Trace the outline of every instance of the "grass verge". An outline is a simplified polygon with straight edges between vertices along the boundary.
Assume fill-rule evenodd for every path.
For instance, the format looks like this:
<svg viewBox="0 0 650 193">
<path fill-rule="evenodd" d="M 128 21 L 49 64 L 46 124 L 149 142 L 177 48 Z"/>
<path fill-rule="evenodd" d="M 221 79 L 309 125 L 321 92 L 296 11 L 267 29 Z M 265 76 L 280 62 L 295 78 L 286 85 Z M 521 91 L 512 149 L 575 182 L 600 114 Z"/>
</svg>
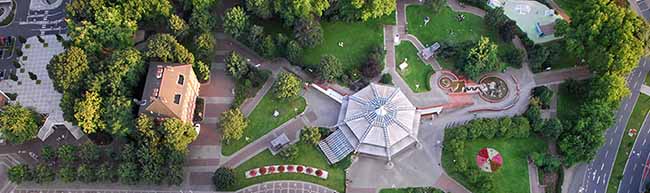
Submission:
<svg viewBox="0 0 650 193">
<path fill-rule="evenodd" d="M 276 99 L 270 90 L 261 100 L 259 103 L 251 113 L 248 118 L 249 122 L 247 127 L 244 132 L 242 139 L 231 141 L 228 143 L 223 142 L 222 147 L 222 154 L 228 156 L 233 154 L 245 146 L 259 138 L 303 112 L 306 106 L 306 102 L 304 98 L 300 97 L 290 101 L 283 101 Z M 272 116 L 276 109 L 279 113 L 279 117 L 274 117 Z M 246 138 L 250 138 L 247 141 Z"/>
<path fill-rule="evenodd" d="M 408 33 L 415 36 L 424 44 L 432 44 L 435 42 L 453 42 L 458 43 L 468 41 L 477 41 L 482 35 L 489 33 L 485 26 L 482 18 L 472 14 L 455 12 L 446 6 L 440 9 L 438 13 L 434 13 L 431 9 L 425 6 L 417 5 L 411 5 L 406 8 L 406 11 L 408 26 L 407 24 Z M 424 20 L 425 16 L 431 18 L 431 21 L 426 25 L 424 25 Z M 466 18 L 462 21 L 458 21 L 457 17 L 460 13 Z"/>
<path fill-rule="evenodd" d="M 338 165 L 330 166 L 322 153 L 313 145 L 299 142 L 296 145 L 299 151 L 297 158 L 293 161 L 288 161 L 278 156 L 274 156 L 267 150 L 253 157 L 235 169 L 236 183 L 231 190 L 237 190 L 251 185 L 269 181 L 286 180 L 294 180 L 310 182 L 328 187 L 339 192 L 344 192 L 345 188 L 345 172 L 343 167 L 347 167 L 347 165 Z M 300 164 L 312 167 L 315 167 L 326 170 L 329 174 L 327 179 L 325 180 L 318 177 L 292 173 L 286 174 L 275 174 L 256 177 L 248 179 L 245 178 L 245 171 L 262 166 L 273 165 L 277 164 Z"/>
<path fill-rule="evenodd" d="M 329 54 L 338 58 L 343 65 L 345 71 L 354 70 L 358 70 L 359 66 L 364 63 L 367 58 L 368 53 L 373 46 L 383 46 L 383 24 L 395 24 L 395 15 L 390 15 L 384 17 L 363 22 L 357 22 L 353 23 L 347 22 L 322 22 L 323 38 L 323 42 L 319 45 L 313 48 L 308 48 L 304 49 L 304 53 L 301 60 L 305 65 L 314 67 L 319 64 L 322 56 Z M 343 42 L 343 47 L 339 47 L 339 42 Z"/>
<path fill-rule="evenodd" d="M 573 95 L 568 91 L 566 87 L 566 83 L 563 83 L 559 85 L 558 93 L 557 98 L 558 96 L 557 113 L 557 117 L 562 120 L 570 120 L 575 117 L 577 116 L 577 109 L 576 107 L 580 105 L 582 103 L 579 97 Z"/>
<path fill-rule="evenodd" d="M 527 158 L 531 152 L 546 152 L 547 146 L 543 140 L 533 137 L 522 139 L 477 139 L 465 142 L 465 148 L 464 155 L 466 160 L 468 160 L 468 170 L 479 170 L 475 161 L 476 155 L 481 148 L 490 147 L 500 152 L 503 158 L 504 165 L 493 175 L 495 186 L 494 192 L 529 192 L 529 181 L 527 163 Z M 459 173 L 453 172 L 453 157 L 449 151 L 444 151 L 442 159 L 444 170 L 450 172 L 449 175 L 465 186 L 471 191 L 476 192 L 480 192 L 474 187 L 469 185 L 468 179 Z"/>
<path fill-rule="evenodd" d="M 408 66 L 405 70 L 396 69 L 402 78 L 409 86 L 412 91 L 417 92 L 424 92 L 430 90 L 429 80 L 434 72 L 433 68 L 429 65 L 424 63 L 417 54 L 418 50 L 411 43 L 407 41 L 402 41 L 400 45 L 396 46 L 396 57 L 395 55 L 396 66 L 398 66 L 407 59 Z"/>
<path fill-rule="evenodd" d="M 650 109 L 650 97 L 644 94 L 640 94 L 629 120 L 628 120 L 626 128 L 617 153 L 612 172 L 609 176 L 612 176 L 608 183 L 607 193 L 615 193 L 618 191 L 618 187 L 623 177 L 623 172 L 631 150 L 635 142 L 636 136 L 632 137 L 628 136 L 627 133 L 632 128 L 636 129 L 640 129 L 642 125 L 646 115 Z"/>
</svg>

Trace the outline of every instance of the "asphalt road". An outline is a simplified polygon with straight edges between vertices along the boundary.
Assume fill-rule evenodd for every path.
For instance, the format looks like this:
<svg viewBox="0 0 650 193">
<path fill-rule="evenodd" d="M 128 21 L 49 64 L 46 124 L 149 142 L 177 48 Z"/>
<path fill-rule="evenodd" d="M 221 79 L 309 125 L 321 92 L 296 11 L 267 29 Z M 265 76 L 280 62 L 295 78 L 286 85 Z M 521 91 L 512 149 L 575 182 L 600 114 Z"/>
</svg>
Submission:
<svg viewBox="0 0 650 193">
<path fill-rule="evenodd" d="M 643 175 L 648 172 L 648 169 L 644 170 L 646 163 L 650 157 L 650 116 L 646 116 L 642 128 L 639 129 L 639 134 L 637 138 L 631 153 L 628 158 L 624 173 L 624 176 L 619 187 L 619 193 L 633 193 L 640 192 L 645 186 L 648 181 L 647 177 L 644 178 Z"/>
<path fill-rule="evenodd" d="M 644 81 L 650 67 L 650 63 L 647 62 L 648 58 L 643 58 L 638 68 L 634 70 L 628 78 L 628 85 L 632 94 L 623 99 L 622 103 L 615 115 L 615 119 L 616 123 L 605 132 L 605 143 L 598 151 L 596 157 L 590 163 L 577 166 L 571 186 L 569 188 L 568 192 L 591 193 L 602 193 L 606 192 L 608 183 L 615 159 L 622 137 L 625 133 L 625 129 L 631 113 L 638 98 L 640 88 Z"/>
</svg>

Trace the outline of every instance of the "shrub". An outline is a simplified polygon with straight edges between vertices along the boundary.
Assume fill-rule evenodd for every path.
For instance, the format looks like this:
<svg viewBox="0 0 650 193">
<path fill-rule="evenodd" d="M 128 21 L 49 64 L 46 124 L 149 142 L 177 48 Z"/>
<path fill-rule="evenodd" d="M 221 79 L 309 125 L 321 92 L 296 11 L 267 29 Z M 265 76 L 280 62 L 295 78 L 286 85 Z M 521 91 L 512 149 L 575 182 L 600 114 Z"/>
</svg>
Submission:
<svg viewBox="0 0 650 193">
<path fill-rule="evenodd" d="M 23 44 L 26 43 L 26 38 L 22 36 L 18 36 L 18 38 L 19 42 Z"/>
<path fill-rule="evenodd" d="M 384 73 L 379 81 L 380 83 L 385 84 L 393 84 L 392 81 L 392 77 L 389 73 L 385 73 L 385 75 Z"/>
<path fill-rule="evenodd" d="M 105 163 L 101 165 L 97 170 L 96 176 L 98 181 L 103 182 L 110 183 L 115 181 L 115 175 L 114 171 L 111 166 L 107 163 Z"/>
<path fill-rule="evenodd" d="M 76 170 L 70 166 L 65 166 L 58 171 L 58 175 L 63 181 L 68 183 L 73 182 L 75 181 L 77 176 L 76 174 Z"/>
<path fill-rule="evenodd" d="M 235 184 L 236 180 L 234 172 L 232 169 L 220 167 L 214 173 L 212 180 L 215 186 L 217 191 L 221 191 L 229 189 L 233 185 Z"/>
<path fill-rule="evenodd" d="M 539 87 L 535 87 L 533 90 L 533 96 L 537 97 L 540 101 L 542 106 L 542 108 L 548 108 L 552 100 L 553 95 L 553 91 L 547 87 L 545 86 L 541 86 Z"/>
<path fill-rule="evenodd" d="M 64 41 L 64 38 L 59 34 L 55 34 L 56 36 L 57 41 L 62 42 Z"/>
<path fill-rule="evenodd" d="M 99 161 L 102 152 L 101 151 L 94 143 L 90 142 L 86 142 L 80 146 L 79 156 L 82 162 L 88 164 L 94 163 Z"/>
<path fill-rule="evenodd" d="M 17 57 L 22 57 L 23 55 L 23 53 L 21 49 L 17 48 L 16 47 L 16 51 L 15 49 Z"/>
<path fill-rule="evenodd" d="M 321 134 L 318 127 L 306 127 L 302 130 L 301 135 L 301 139 L 310 144 L 315 145 L 319 143 L 321 138 Z"/>
<path fill-rule="evenodd" d="M 71 145 L 66 144 L 61 146 L 57 149 L 57 156 L 64 165 L 70 165 L 74 163 L 77 159 L 77 154 L 76 156 L 77 149 L 76 147 Z"/>
<path fill-rule="evenodd" d="M 81 164 L 77 169 L 77 176 L 79 181 L 86 183 L 88 183 L 96 181 L 96 177 L 95 173 L 94 168 L 90 167 L 90 166 L 85 164 Z"/>
<path fill-rule="evenodd" d="M 36 80 L 37 79 L 37 75 L 31 72 L 28 72 L 28 74 L 31 80 Z"/>
<path fill-rule="evenodd" d="M 42 43 L 45 43 L 45 41 L 41 36 L 37 36 L 38 41 Z"/>
<path fill-rule="evenodd" d="M 41 150 L 41 157 L 44 162 L 49 163 L 50 163 L 56 160 L 56 153 L 52 147 L 48 145 L 45 145 Z"/>
<path fill-rule="evenodd" d="M 53 168 L 48 165 L 44 163 L 41 163 L 37 165 L 34 171 L 34 178 L 37 184 L 38 183 L 45 183 L 54 181 L 55 177 L 55 172 L 54 174 Z"/>
<path fill-rule="evenodd" d="M 11 167 L 8 172 L 8 177 L 10 181 L 17 184 L 21 184 L 23 182 L 31 180 L 31 173 L 29 167 L 25 164 L 22 164 Z"/>
<path fill-rule="evenodd" d="M 288 161 L 292 161 L 296 159 L 298 155 L 299 151 L 299 149 L 294 145 L 290 145 L 278 153 L 284 159 Z"/>
<path fill-rule="evenodd" d="M 21 65 L 18 60 L 15 60 L 12 62 L 15 68 L 21 68 Z"/>
</svg>

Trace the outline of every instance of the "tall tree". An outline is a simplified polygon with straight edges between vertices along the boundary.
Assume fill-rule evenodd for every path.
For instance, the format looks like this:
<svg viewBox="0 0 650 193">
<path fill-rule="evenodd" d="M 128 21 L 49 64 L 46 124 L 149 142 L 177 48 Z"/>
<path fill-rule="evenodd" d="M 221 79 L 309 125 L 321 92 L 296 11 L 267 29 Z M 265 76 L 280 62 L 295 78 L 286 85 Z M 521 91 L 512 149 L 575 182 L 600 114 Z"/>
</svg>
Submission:
<svg viewBox="0 0 650 193">
<path fill-rule="evenodd" d="M 223 130 L 223 138 L 227 143 L 231 140 L 239 140 L 243 135 L 244 129 L 248 126 L 248 122 L 241 111 L 238 108 L 232 109 L 226 111 L 222 113 L 220 124 Z"/>
<path fill-rule="evenodd" d="M 161 132 L 164 137 L 163 142 L 166 146 L 173 150 L 183 152 L 187 150 L 187 146 L 193 141 L 195 140 L 198 134 L 193 125 L 184 122 L 178 119 L 173 118 L 171 119 L 167 119 L 162 123 L 161 128 Z"/>
<path fill-rule="evenodd" d="M 295 22 L 300 19 L 312 20 L 314 16 L 322 16 L 323 11 L 330 7 L 329 0 L 275 0 L 273 6 L 275 12 L 280 15 L 283 20 L 285 25 L 288 26 L 292 25 Z"/>
<path fill-rule="evenodd" d="M 170 34 L 157 34 L 148 40 L 147 49 L 145 55 L 151 58 L 155 58 L 163 62 L 172 62 L 188 64 L 194 64 L 194 56 Z"/>
<path fill-rule="evenodd" d="M 294 35 L 297 42 L 303 47 L 311 48 L 316 46 L 323 41 L 323 33 L 319 22 L 311 19 L 299 19 L 294 26 Z"/>
<path fill-rule="evenodd" d="M 223 25 L 225 32 L 231 36 L 237 39 L 241 37 L 244 33 L 248 27 L 249 24 L 248 17 L 244 11 L 241 7 L 237 6 L 226 11 L 225 17 Z"/>
<path fill-rule="evenodd" d="M 283 100 L 292 99 L 296 97 L 300 94 L 302 86 L 301 83 L 300 79 L 293 74 L 286 72 L 281 72 L 278 76 L 278 80 L 275 84 L 274 88 L 275 94 L 277 98 Z"/>
<path fill-rule="evenodd" d="M 55 56 L 50 62 L 47 66 L 48 74 L 51 79 L 52 79 L 54 88 L 58 91 L 62 93 L 65 91 L 75 92 L 79 92 L 81 86 L 84 79 L 90 72 L 89 62 L 85 53 L 82 49 L 73 46 L 68 49 L 63 53 Z"/>
<path fill-rule="evenodd" d="M 183 36 L 187 31 L 189 27 L 187 23 L 180 17 L 174 14 L 169 18 L 168 23 L 168 25 L 173 34 L 178 37 L 181 36 Z"/>
<path fill-rule="evenodd" d="M 320 65 L 320 69 L 319 69 L 321 76 L 324 80 L 334 80 L 340 77 L 343 73 L 343 67 L 339 60 L 335 56 L 331 55 L 326 55 L 321 58 Z"/>
<path fill-rule="evenodd" d="M 271 5 L 272 0 L 247 0 L 245 1 L 247 10 L 251 12 L 257 16 L 263 19 L 267 19 L 271 17 L 273 13 L 272 3 Z"/>
<path fill-rule="evenodd" d="M 490 42 L 489 38 L 485 37 L 481 37 L 475 47 L 471 48 L 467 56 L 466 63 L 463 68 L 463 71 L 473 80 L 477 80 L 484 73 L 503 70 L 505 66 L 499 62 L 497 52 L 497 45 Z"/>
<path fill-rule="evenodd" d="M 339 2 L 343 7 L 342 13 L 349 15 L 346 17 L 351 17 L 355 19 L 359 19 L 363 21 L 370 19 L 378 18 L 383 16 L 392 14 L 395 10 L 396 6 L 396 1 L 392 0 L 343 0 Z"/>
<path fill-rule="evenodd" d="M 231 75 L 237 80 L 238 80 L 246 76 L 249 72 L 249 68 L 248 64 L 241 55 L 234 51 L 230 53 L 230 54 L 226 59 L 225 61 L 227 69 L 227 72 Z"/>
<path fill-rule="evenodd" d="M 102 98 L 100 97 L 98 92 L 92 91 L 87 91 L 79 102 L 75 104 L 74 110 L 75 112 L 74 116 L 76 120 L 79 127 L 87 134 L 91 134 L 96 132 L 105 128 L 105 123 L 101 119 L 101 108 Z"/>
<path fill-rule="evenodd" d="M 39 129 L 42 123 L 41 119 L 37 113 L 18 104 L 5 106 L 0 114 L 0 132 L 7 141 L 14 144 L 21 144 L 36 137 Z"/>
</svg>

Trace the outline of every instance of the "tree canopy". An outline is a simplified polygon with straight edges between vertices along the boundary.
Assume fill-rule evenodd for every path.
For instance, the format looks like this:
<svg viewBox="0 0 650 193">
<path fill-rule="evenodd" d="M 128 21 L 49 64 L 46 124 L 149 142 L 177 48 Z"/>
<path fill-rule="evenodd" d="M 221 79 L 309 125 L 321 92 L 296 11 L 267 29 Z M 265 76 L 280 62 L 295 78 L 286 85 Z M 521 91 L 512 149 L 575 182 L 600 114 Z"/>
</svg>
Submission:
<svg viewBox="0 0 650 193">
<path fill-rule="evenodd" d="M 90 69 L 89 62 L 85 53 L 82 49 L 73 46 L 68 49 L 62 54 L 54 56 L 50 62 L 47 66 L 48 73 L 53 82 L 54 88 L 61 93 L 65 91 L 78 92 L 81 86 L 81 81 L 83 81 L 88 73 Z"/>
<path fill-rule="evenodd" d="M 184 122 L 178 119 L 174 118 L 164 120 L 161 126 L 161 131 L 164 137 L 163 143 L 168 147 L 173 150 L 181 152 L 185 152 L 187 150 L 187 146 L 194 140 L 195 140 L 198 134 L 193 125 Z"/>
<path fill-rule="evenodd" d="M 490 42 L 489 38 L 485 37 L 481 37 L 481 38 L 473 48 L 471 48 L 467 56 L 466 63 L 464 66 L 463 71 L 473 80 L 477 80 L 483 74 L 488 72 L 499 71 L 505 68 L 504 65 L 499 62 L 497 52 L 498 52 L 496 44 Z"/>
<path fill-rule="evenodd" d="M 274 87 L 276 97 L 279 99 L 284 99 L 282 100 L 291 99 L 297 97 L 300 93 L 302 89 L 301 80 L 293 74 L 285 72 L 281 72 L 278 76 L 279 77 Z"/>
<path fill-rule="evenodd" d="M 21 144 L 36 137 L 37 134 L 42 123 L 41 117 L 37 113 L 18 104 L 8 105 L 4 107 L 2 112 L 0 112 L 0 132 L 7 141 L 14 144 Z"/>
<path fill-rule="evenodd" d="M 244 129 L 248 126 L 248 122 L 241 111 L 236 108 L 225 111 L 222 113 L 220 123 L 221 127 L 223 131 L 223 139 L 227 141 L 232 140 L 236 140 L 240 139 L 243 135 Z"/>
</svg>

